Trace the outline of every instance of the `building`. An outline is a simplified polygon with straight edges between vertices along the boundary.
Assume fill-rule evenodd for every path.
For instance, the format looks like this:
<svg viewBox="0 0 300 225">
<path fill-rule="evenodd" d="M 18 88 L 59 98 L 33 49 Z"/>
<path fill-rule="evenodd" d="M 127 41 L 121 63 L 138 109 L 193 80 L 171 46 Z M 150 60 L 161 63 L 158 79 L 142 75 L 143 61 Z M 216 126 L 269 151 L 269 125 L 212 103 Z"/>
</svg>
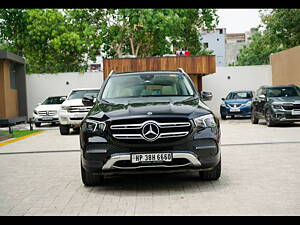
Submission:
<svg viewBox="0 0 300 225">
<path fill-rule="evenodd" d="M 219 29 L 211 30 L 202 30 L 200 31 L 202 39 L 201 41 L 206 49 L 209 50 L 213 51 L 213 55 L 217 56 L 216 57 L 216 66 L 225 66 L 226 50 L 225 52 L 226 29 L 224 28 L 217 28 Z"/>
<path fill-rule="evenodd" d="M 214 30 L 204 30 L 200 31 L 202 39 L 201 41 L 204 45 L 207 50 L 212 50 L 215 56 L 216 54 L 217 66 L 225 66 L 234 65 L 240 50 L 246 45 L 250 43 L 249 37 L 257 30 L 253 27 L 250 31 L 243 33 L 226 33 L 226 28 L 219 28 Z"/>
<path fill-rule="evenodd" d="M 7 125 L 14 124 L 22 122 L 26 122 L 27 118 L 27 107 L 26 88 L 25 65 L 25 60 L 19 56 L 6 51 L 0 50 L 0 125 Z"/>
</svg>

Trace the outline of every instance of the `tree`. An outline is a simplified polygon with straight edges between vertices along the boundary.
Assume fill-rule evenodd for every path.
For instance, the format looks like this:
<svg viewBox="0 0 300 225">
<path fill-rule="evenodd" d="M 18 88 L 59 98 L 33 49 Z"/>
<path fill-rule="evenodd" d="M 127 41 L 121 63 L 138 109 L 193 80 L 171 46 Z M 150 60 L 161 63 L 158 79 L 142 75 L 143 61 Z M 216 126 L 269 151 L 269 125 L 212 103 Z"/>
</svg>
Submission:
<svg viewBox="0 0 300 225">
<path fill-rule="evenodd" d="M 215 10 L 211 10 L 207 9 L 203 10 L 195 9 L 110 9 L 105 12 L 106 14 L 105 18 L 106 24 L 102 31 L 104 39 L 104 48 L 110 57 L 119 57 L 125 54 L 131 54 L 137 56 L 160 56 L 167 53 L 171 53 L 170 48 L 172 44 L 175 48 L 189 48 L 193 54 L 200 54 L 203 49 L 199 40 L 199 29 L 205 26 L 213 29 L 217 22 L 217 16 Z"/>
<path fill-rule="evenodd" d="M 240 51 L 238 57 L 236 65 L 242 66 L 245 65 L 256 65 L 269 64 L 269 58 L 270 54 L 274 53 L 290 48 L 300 45 L 300 9 L 274 9 L 269 13 L 265 13 L 261 12 L 262 24 L 257 28 L 264 28 L 264 31 L 258 31 L 251 37 L 252 41 L 248 46 L 244 46 Z"/>
<path fill-rule="evenodd" d="M 9 44 L 9 50 L 24 57 L 27 63 L 27 73 L 49 73 L 81 71 L 86 71 L 87 67 L 87 60 L 95 58 L 95 56 L 100 54 L 101 38 L 98 38 L 96 27 L 89 24 L 89 17 L 87 17 L 87 11 L 83 9 L 66 10 L 52 9 L 29 9 L 23 10 L 5 9 L 1 9 L 0 13 L 1 27 L 1 40 Z M 86 16 L 88 19 L 84 20 Z"/>
<path fill-rule="evenodd" d="M 0 9 L 0 42 L 5 49 L 24 57 L 27 63 L 27 73 L 49 73 L 82 71 L 86 71 L 88 59 L 95 60 L 97 55 L 103 54 L 109 57 L 120 57 L 124 55 L 130 54 L 142 57 L 147 56 L 160 56 L 164 54 L 171 53 L 171 46 L 177 49 L 182 48 L 188 48 L 193 55 L 207 53 L 199 41 L 199 29 L 207 27 L 212 29 L 216 26 L 218 19 L 215 9 L 63 9 Z"/>
</svg>

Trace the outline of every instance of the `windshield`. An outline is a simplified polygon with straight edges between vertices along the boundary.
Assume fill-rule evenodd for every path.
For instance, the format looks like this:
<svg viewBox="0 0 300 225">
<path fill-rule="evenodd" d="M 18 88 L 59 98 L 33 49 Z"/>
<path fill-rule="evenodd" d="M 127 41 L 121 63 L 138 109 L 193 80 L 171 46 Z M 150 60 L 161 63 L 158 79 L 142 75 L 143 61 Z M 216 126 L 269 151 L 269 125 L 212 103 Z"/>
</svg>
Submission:
<svg viewBox="0 0 300 225">
<path fill-rule="evenodd" d="M 57 104 L 61 104 L 65 101 L 64 100 L 60 100 L 61 98 L 62 97 L 66 97 L 64 96 L 60 96 L 58 97 L 50 97 L 45 100 L 42 104 L 43 105 L 48 105 Z"/>
<path fill-rule="evenodd" d="M 88 96 L 97 97 L 100 90 L 96 89 L 98 90 L 76 90 L 72 91 L 68 98 L 68 100 L 77 99 L 81 99 L 86 96 Z"/>
<path fill-rule="evenodd" d="M 270 97 L 295 97 L 300 96 L 300 89 L 297 87 L 277 87 L 275 88 L 271 88 L 267 89 L 267 96 Z"/>
<path fill-rule="evenodd" d="M 184 75 L 180 74 L 165 73 L 159 74 L 144 74 L 124 75 L 114 76 L 109 79 L 107 83 L 103 92 L 102 97 L 104 99 L 124 98 L 131 97 L 146 97 L 151 96 L 155 97 L 164 96 L 193 96 L 194 92 L 190 82 L 188 80 Z"/>
<path fill-rule="evenodd" d="M 251 99 L 253 96 L 251 92 L 232 92 L 227 96 L 226 100 L 235 99 Z"/>
</svg>

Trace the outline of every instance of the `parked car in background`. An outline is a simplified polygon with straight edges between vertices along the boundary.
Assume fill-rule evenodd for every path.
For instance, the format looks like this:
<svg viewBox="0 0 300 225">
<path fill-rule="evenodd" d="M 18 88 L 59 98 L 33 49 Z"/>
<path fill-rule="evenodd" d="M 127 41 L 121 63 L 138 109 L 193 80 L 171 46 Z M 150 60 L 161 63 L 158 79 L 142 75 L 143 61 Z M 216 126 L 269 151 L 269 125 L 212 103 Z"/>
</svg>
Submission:
<svg viewBox="0 0 300 225">
<path fill-rule="evenodd" d="M 300 88 L 295 85 L 288 85 L 286 86 L 263 86 L 258 89 L 252 103 L 252 116 L 251 120 L 253 124 L 258 124 L 260 119 L 265 119 L 268 127 L 283 123 L 287 123 L 300 122 Z"/>
<path fill-rule="evenodd" d="M 90 106 L 84 106 L 82 102 L 82 98 L 89 96 L 96 98 L 100 90 L 101 89 L 91 88 L 86 88 L 84 89 L 75 89 L 71 91 L 66 99 L 61 106 L 59 111 L 58 114 L 60 125 L 60 131 L 61 135 L 65 135 L 69 134 L 71 128 L 76 131 L 79 132 L 80 123 L 85 117 L 92 107 Z"/>
<path fill-rule="evenodd" d="M 61 105 L 64 101 L 66 96 L 56 96 L 52 97 L 48 97 L 43 103 L 39 103 L 38 106 L 34 109 L 33 116 L 33 121 L 36 127 L 40 127 L 42 123 L 50 123 L 54 124 L 59 123 L 58 114 L 58 109 L 59 111 Z"/>
<path fill-rule="evenodd" d="M 253 92 L 251 91 L 233 91 L 228 94 L 226 98 L 222 98 L 223 102 L 220 107 L 220 111 L 221 117 L 224 121 L 227 117 L 227 116 L 231 116 L 232 118 L 236 116 L 251 116 L 251 105 L 253 96 Z"/>
</svg>

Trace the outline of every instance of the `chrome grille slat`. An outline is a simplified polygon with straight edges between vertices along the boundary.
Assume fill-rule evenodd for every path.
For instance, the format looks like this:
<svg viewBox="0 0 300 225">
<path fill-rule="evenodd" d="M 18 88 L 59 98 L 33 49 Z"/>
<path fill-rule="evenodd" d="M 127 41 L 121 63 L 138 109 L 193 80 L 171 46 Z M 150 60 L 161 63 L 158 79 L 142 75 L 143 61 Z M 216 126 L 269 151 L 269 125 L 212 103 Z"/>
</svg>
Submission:
<svg viewBox="0 0 300 225">
<path fill-rule="evenodd" d="M 186 136 L 189 133 L 191 124 L 190 122 L 157 122 L 153 120 L 148 120 L 144 122 L 136 124 L 127 124 L 129 123 L 123 124 L 111 125 L 110 128 L 112 132 L 113 137 L 117 139 L 124 140 L 132 140 L 134 139 L 139 140 L 143 139 L 149 141 L 153 141 L 157 139 L 177 138 Z M 144 135 L 142 131 L 143 131 L 145 125 L 149 124 L 150 123 L 154 124 L 153 123 L 159 127 L 159 129 L 161 129 L 157 135 L 157 138 L 153 138 L 152 140 L 147 139 Z M 182 130 L 176 130 L 176 128 L 180 129 Z M 126 130 L 131 130 L 127 132 L 126 131 Z M 172 133 L 172 129 L 174 130 Z"/>
<path fill-rule="evenodd" d="M 144 125 L 146 122 L 150 122 L 148 121 L 145 122 L 140 124 L 129 124 L 117 125 L 113 125 L 110 127 L 112 130 L 131 129 L 141 129 Z M 191 124 L 189 122 L 165 123 L 160 123 L 156 122 L 157 125 L 161 128 L 170 128 L 185 127 L 189 127 Z"/>
<path fill-rule="evenodd" d="M 68 111 L 70 113 L 82 113 L 89 112 L 92 107 L 80 106 L 69 106 Z"/>
</svg>

